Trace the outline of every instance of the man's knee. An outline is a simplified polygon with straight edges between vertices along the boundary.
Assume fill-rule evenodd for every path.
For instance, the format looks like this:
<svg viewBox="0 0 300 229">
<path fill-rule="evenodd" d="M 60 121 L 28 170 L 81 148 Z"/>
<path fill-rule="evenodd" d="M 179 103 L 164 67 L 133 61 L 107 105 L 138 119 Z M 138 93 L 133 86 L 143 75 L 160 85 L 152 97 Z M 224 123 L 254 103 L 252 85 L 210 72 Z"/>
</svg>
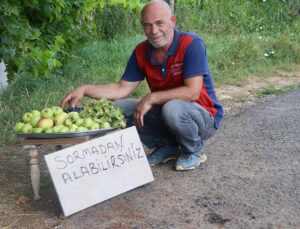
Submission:
<svg viewBox="0 0 300 229">
<path fill-rule="evenodd" d="M 177 100 L 171 100 L 164 104 L 162 108 L 162 117 L 164 121 L 168 124 L 176 124 L 178 121 L 179 123 L 181 119 L 184 114 L 184 110 L 180 108 L 182 108 L 182 102 L 184 102 L 185 101 Z"/>
</svg>

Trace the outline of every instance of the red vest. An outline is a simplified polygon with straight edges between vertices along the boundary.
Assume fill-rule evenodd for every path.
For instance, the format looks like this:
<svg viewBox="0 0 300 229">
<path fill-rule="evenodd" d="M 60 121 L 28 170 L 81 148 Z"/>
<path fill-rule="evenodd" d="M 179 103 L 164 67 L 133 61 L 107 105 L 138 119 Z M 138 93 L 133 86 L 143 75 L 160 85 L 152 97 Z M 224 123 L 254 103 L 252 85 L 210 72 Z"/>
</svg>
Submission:
<svg viewBox="0 0 300 229">
<path fill-rule="evenodd" d="M 155 65 L 151 64 L 151 59 L 147 59 L 146 57 L 148 41 L 143 42 L 137 46 L 135 51 L 137 60 L 139 67 L 145 76 L 149 86 L 151 92 L 160 91 L 174 88 L 179 87 L 184 85 L 183 70 L 184 59 L 185 51 L 189 45 L 193 40 L 193 38 L 189 36 L 180 36 L 176 54 L 174 56 L 170 55 L 167 60 L 167 76 L 163 78 L 160 67 Z M 203 79 L 203 84 L 200 96 L 196 102 L 206 109 L 212 116 L 216 116 L 217 110 L 214 106 L 214 102 L 207 93 L 206 86 Z"/>
</svg>

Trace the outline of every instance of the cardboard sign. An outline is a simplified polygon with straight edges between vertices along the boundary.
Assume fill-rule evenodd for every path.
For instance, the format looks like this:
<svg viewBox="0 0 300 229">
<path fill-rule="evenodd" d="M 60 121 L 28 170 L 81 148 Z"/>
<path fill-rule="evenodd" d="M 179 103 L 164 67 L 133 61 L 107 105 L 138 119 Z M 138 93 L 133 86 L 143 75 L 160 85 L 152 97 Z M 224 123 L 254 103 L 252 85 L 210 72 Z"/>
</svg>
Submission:
<svg viewBox="0 0 300 229">
<path fill-rule="evenodd" d="M 145 184 L 154 180 L 147 158 L 135 127 L 131 127 L 83 143 L 46 155 L 45 159 L 55 187 L 65 216 L 67 216 L 137 187 Z"/>
</svg>

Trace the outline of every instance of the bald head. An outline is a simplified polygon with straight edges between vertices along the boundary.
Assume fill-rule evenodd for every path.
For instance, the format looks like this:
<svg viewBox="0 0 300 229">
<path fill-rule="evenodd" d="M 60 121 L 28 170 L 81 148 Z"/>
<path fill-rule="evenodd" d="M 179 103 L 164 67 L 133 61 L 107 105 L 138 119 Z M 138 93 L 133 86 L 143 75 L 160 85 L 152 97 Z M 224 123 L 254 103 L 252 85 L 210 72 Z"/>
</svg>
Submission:
<svg viewBox="0 0 300 229">
<path fill-rule="evenodd" d="M 165 1 L 159 0 L 153 0 L 146 4 L 141 13 L 142 18 L 141 21 L 145 34 L 152 46 L 156 48 L 163 48 L 167 50 L 173 40 L 174 30 L 176 23 L 176 17 L 172 15 L 172 12 L 169 6 Z"/>
<path fill-rule="evenodd" d="M 153 7 L 157 8 L 161 10 L 164 10 L 168 15 L 169 16 L 171 17 L 173 14 L 171 9 L 168 3 L 163 0 L 151 0 L 151 1 L 147 3 L 144 7 L 141 12 L 141 17 L 143 21 L 143 17 L 145 13 L 146 12 L 150 9 L 154 8 Z"/>
</svg>

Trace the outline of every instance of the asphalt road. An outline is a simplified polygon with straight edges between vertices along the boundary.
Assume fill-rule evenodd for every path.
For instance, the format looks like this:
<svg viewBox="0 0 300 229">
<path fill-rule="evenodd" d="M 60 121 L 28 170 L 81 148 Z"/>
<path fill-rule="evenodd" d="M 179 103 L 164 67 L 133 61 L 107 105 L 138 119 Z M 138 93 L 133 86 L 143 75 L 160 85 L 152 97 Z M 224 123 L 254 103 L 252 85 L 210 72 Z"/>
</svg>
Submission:
<svg viewBox="0 0 300 229">
<path fill-rule="evenodd" d="M 300 228 L 300 99 L 300 88 L 287 94 L 281 95 L 226 117 L 223 122 L 217 134 L 206 143 L 205 150 L 209 160 L 199 169 L 187 172 L 177 172 L 173 170 L 174 162 L 170 162 L 152 168 L 155 181 L 141 187 L 118 196 L 60 220 L 57 228 L 77 229 L 82 228 L 134 228 L 138 229 L 153 228 L 157 229 L 162 228 L 250 228 Z"/>
</svg>

